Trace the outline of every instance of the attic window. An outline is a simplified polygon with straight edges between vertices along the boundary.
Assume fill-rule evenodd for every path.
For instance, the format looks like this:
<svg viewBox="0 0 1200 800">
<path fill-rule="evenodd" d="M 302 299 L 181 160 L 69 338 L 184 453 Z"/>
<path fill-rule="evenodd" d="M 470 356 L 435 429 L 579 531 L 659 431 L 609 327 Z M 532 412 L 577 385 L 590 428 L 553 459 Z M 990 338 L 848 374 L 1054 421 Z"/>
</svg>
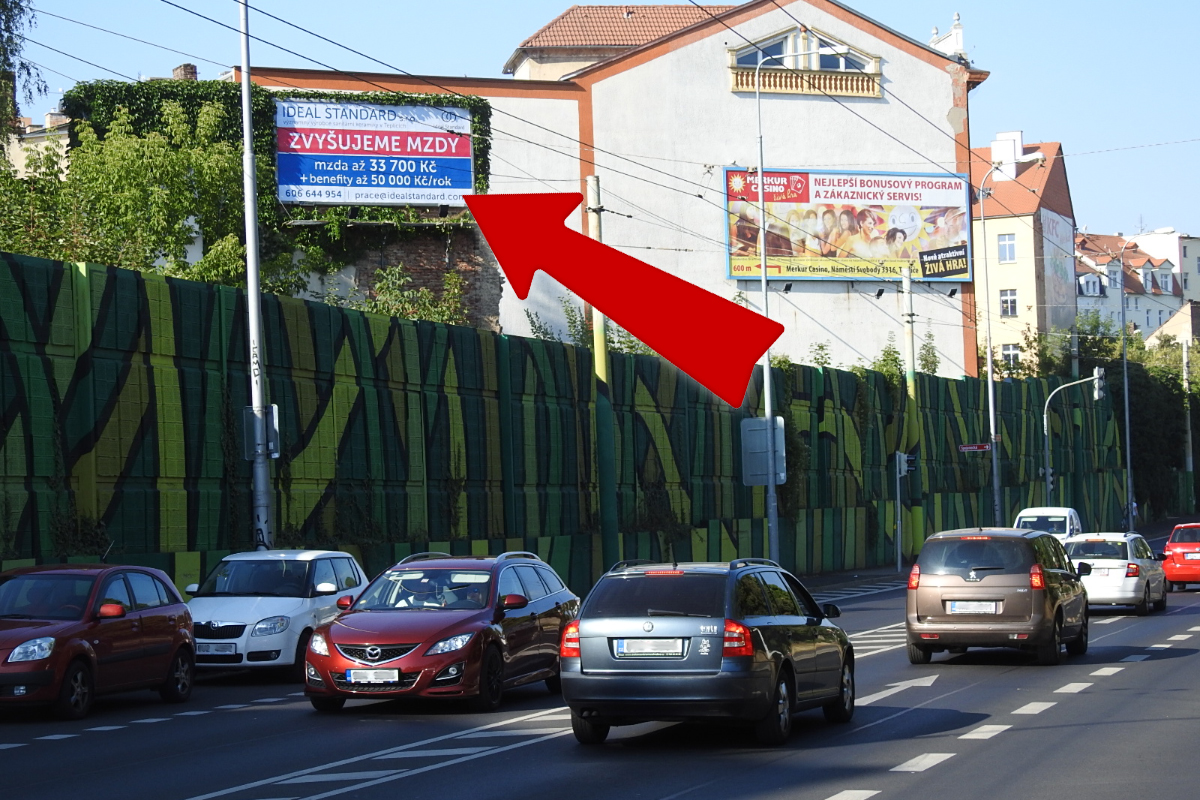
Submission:
<svg viewBox="0 0 1200 800">
<path fill-rule="evenodd" d="M 781 37 L 769 43 L 763 43 L 738 52 L 736 62 L 738 66 L 754 68 L 758 66 L 760 59 L 764 59 L 764 67 L 784 68 L 791 65 L 785 64 L 783 59 L 777 58 L 765 58 L 769 56 L 782 56 L 787 52 L 794 52 L 793 48 L 787 47 L 792 37 Z M 788 59 L 789 62 L 795 59 Z"/>
<path fill-rule="evenodd" d="M 866 71 L 868 59 L 857 54 L 852 51 L 845 53 L 846 47 L 835 43 L 823 38 L 817 37 L 817 56 L 819 69 L 823 71 L 850 71 L 861 72 Z"/>
</svg>

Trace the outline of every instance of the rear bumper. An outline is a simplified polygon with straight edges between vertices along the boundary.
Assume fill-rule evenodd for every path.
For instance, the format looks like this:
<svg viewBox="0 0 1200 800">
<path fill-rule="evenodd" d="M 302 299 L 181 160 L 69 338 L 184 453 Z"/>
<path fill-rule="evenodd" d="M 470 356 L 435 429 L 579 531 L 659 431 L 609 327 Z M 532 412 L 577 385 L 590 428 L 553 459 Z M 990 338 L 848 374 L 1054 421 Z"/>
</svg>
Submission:
<svg viewBox="0 0 1200 800">
<path fill-rule="evenodd" d="M 1145 590 L 1145 578 L 1126 578 L 1118 582 L 1085 582 L 1089 605 L 1132 605 L 1142 602 Z"/>
<path fill-rule="evenodd" d="M 578 664 L 564 664 L 561 673 L 563 698 L 572 711 L 586 717 L 598 717 L 617 722 L 660 721 L 690 721 L 720 719 L 755 721 L 765 716 L 770 711 L 773 686 L 771 665 L 723 665 L 721 672 L 700 675 L 658 674 L 602 674 L 581 672 Z"/>
<path fill-rule="evenodd" d="M 906 627 L 907 643 L 933 649 L 944 649 L 952 647 L 996 647 L 1025 648 L 1049 642 L 1053 634 L 1052 626 L 1040 615 L 1031 620 L 1014 623 L 981 623 L 977 624 L 961 623 L 948 624 L 932 623 L 917 623 L 910 618 Z M 937 635 L 936 639 L 922 638 L 922 634 Z M 1023 639 L 1014 638 L 1020 635 L 1026 635 Z"/>
<path fill-rule="evenodd" d="M 1195 582 L 1200 583 L 1200 561 L 1181 564 L 1169 560 L 1162 562 L 1167 581 L 1174 582 Z"/>
</svg>

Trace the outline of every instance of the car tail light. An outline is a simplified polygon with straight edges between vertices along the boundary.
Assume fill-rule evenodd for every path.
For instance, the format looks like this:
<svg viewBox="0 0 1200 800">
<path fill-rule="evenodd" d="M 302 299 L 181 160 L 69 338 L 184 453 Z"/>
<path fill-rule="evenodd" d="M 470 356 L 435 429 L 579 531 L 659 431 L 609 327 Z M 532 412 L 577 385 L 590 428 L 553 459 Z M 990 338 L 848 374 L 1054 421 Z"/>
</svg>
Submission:
<svg viewBox="0 0 1200 800">
<path fill-rule="evenodd" d="M 749 628 L 735 621 L 727 619 L 724 625 L 723 656 L 729 657 L 738 656 L 754 656 L 754 649 L 751 639 L 751 632 Z"/>
<path fill-rule="evenodd" d="M 1138 577 L 1140 574 L 1140 569 L 1138 564 L 1134 563 L 1128 563 L 1126 572 L 1125 577 Z"/>
<path fill-rule="evenodd" d="M 910 590 L 914 590 L 919 588 L 920 578 L 920 570 L 919 565 L 914 564 L 909 575 L 907 588 Z"/>
<path fill-rule="evenodd" d="M 1030 589 L 1045 589 L 1045 581 L 1042 567 L 1038 564 L 1033 564 L 1030 569 Z"/>
<path fill-rule="evenodd" d="M 580 657 L 580 646 L 579 623 L 577 620 L 569 622 L 564 631 L 560 646 L 560 658 L 576 658 Z"/>
<path fill-rule="evenodd" d="M 647 575 L 661 576 L 666 575 L 682 575 L 684 574 L 683 570 L 647 570 L 642 574 Z"/>
</svg>

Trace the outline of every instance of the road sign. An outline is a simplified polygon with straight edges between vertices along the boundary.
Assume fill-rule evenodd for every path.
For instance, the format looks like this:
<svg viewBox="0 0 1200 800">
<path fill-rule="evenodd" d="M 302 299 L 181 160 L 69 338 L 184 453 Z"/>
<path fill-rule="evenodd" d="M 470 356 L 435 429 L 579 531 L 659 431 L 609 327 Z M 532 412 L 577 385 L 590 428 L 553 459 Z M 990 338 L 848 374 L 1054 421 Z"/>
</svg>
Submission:
<svg viewBox="0 0 1200 800">
<path fill-rule="evenodd" d="M 976 444 L 963 444 L 958 446 L 959 452 L 967 452 L 990 451 L 991 447 L 990 443 L 980 443 Z"/>
</svg>

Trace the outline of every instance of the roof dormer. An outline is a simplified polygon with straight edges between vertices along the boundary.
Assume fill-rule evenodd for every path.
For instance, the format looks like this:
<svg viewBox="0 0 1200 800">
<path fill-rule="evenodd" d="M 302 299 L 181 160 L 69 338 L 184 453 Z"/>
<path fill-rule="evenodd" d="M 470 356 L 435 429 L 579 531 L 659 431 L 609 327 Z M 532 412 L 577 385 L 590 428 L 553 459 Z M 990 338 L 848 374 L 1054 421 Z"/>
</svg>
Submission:
<svg viewBox="0 0 1200 800">
<path fill-rule="evenodd" d="M 813 29 L 795 27 L 777 32 L 748 45 L 728 49 L 731 74 L 731 90 L 735 92 L 754 92 L 759 79 L 759 90 L 765 93 L 865 97 L 881 97 L 881 57 L 869 54 L 835 37 Z"/>
</svg>

